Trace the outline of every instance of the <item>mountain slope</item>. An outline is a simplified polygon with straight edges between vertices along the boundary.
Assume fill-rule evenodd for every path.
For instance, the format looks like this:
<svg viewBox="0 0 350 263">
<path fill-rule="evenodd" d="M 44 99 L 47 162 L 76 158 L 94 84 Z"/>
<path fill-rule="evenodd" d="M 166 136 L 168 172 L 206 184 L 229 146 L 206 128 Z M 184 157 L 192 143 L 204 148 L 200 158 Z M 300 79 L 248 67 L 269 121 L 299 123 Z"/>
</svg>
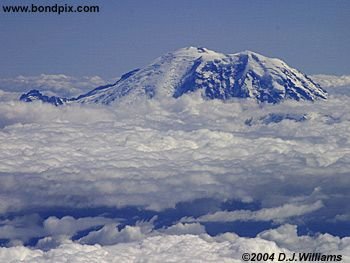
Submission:
<svg viewBox="0 0 350 263">
<path fill-rule="evenodd" d="M 253 52 L 249 51 L 226 55 L 203 48 L 188 47 L 168 53 L 154 61 L 149 65 L 139 70 L 132 71 L 124 75 L 116 83 L 101 87 L 75 98 L 67 100 L 67 102 L 111 104 L 116 101 L 125 100 L 133 101 L 141 97 L 152 98 L 172 97 L 177 98 L 191 92 L 201 92 L 204 99 L 216 99 L 227 100 L 233 98 L 254 98 L 259 102 L 278 103 L 285 99 L 313 101 L 317 99 L 327 99 L 327 92 L 316 83 L 304 74 L 290 67 L 284 62 L 278 59 L 268 58 Z"/>
</svg>

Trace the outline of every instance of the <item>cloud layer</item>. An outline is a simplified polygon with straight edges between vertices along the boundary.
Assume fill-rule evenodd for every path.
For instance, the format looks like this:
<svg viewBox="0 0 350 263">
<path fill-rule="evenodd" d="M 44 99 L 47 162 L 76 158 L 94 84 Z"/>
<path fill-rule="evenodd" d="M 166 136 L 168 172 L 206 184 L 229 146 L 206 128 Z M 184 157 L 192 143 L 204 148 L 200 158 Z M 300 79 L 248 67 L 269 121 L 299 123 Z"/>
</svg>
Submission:
<svg viewBox="0 0 350 263">
<path fill-rule="evenodd" d="M 347 223 L 350 216 L 349 180 L 350 162 L 350 112 L 349 97 L 343 93 L 333 93 L 327 102 L 310 103 L 289 101 L 278 105 L 260 105 L 248 100 L 236 100 L 226 103 L 218 101 L 204 101 L 194 94 L 178 100 L 140 101 L 132 105 L 125 103 L 108 107 L 93 105 L 75 105 L 64 107 L 56 107 L 39 103 L 24 103 L 12 101 L 0 102 L 0 237 L 9 248 L 0 248 L 0 259 L 25 260 L 29 262 L 41 262 L 63 258 L 76 262 L 98 258 L 98 262 L 136 261 L 146 255 L 151 259 L 166 259 L 172 255 L 174 260 L 194 258 L 216 261 L 239 262 L 241 252 L 258 247 L 271 251 L 290 252 L 305 248 L 349 255 L 349 240 L 335 235 L 348 236 Z M 275 229 L 267 229 L 254 238 L 239 237 L 233 233 L 212 237 L 207 236 L 209 223 L 232 223 L 238 222 L 270 222 Z M 288 119 L 275 123 L 258 121 L 272 114 L 305 116 L 304 122 Z M 331 227 L 321 228 L 326 224 L 338 227 L 332 235 L 297 236 L 296 224 L 306 232 L 331 231 Z M 24 248 L 23 245 L 33 245 L 35 249 Z M 181 207 L 182 214 L 177 214 Z"/>
<path fill-rule="evenodd" d="M 301 236 L 297 235 L 296 227 L 292 225 L 283 225 L 277 229 L 264 232 L 255 238 L 243 238 L 229 233 L 215 237 L 211 237 L 205 234 L 199 235 L 176 235 L 158 234 L 150 236 L 146 236 L 137 242 L 121 243 L 112 246 L 86 245 L 79 244 L 66 240 L 58 247 L 49 251 L 35 250 L 19 246 L 10 248 L 0 248 L 0 260 L 4 262 L 16 262 L 20 260 L 23 262 L 59 262 L 63 261 L 72 262 L 141 262 L 145 261 L 154 262 L 182 262 L 186 261 L 197 262 L 241 262 L 242 253 L 275 253 L 276 259 L 280 253 L 285 253 L 288 257 L 292 257 L 292 253 L 308 252 L 308 253 L 316 251 L 328 255 L 341 255 L 344 262 L 347 262 L 350 258 L 350 238 L 339 239 L 330 235 L 320 235 L 315 237 Z"/>
</svg>

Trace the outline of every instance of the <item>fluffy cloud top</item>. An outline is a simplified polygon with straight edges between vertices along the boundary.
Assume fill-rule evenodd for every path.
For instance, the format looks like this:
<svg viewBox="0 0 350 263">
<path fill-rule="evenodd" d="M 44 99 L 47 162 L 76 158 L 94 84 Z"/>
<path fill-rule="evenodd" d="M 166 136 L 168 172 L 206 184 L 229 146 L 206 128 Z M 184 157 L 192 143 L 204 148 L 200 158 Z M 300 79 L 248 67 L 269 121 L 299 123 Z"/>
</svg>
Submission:
<svg viewBox="0 0 350 263">
<path fill-rule="evenodd" d="M 338 198 L 347 198 L 347 194 L 341 190 L 349 183 L 343 175 L 350 169 L 348 140 L 350 112 L 346 100 L 334 98 L 324 103 L 301 103 L 293 102 L 261 108 L 253 103 L 223 103 L 216 101 L 201 103 L 198 98 L 178 101 L 169 101 L 166 106 L 151 101 L 128 108 L 120 107 L 75 106 L 58 108 L 42 104 L 6 103 L 0 104 L 0 121 L 3 128 L 0 132 L 1 150 L 2 193 L 0 199 L 0 210 L 4 213 L 28 208 L 62 206 L 74 208 L 104 206 L 117 207 L 134 205 L 157 210 L 172 207 L 179 202 L 209 197 L 221 200 L 234 199 L 245 202 L 258 201 L 267 207 L 275 207 L 283 205 L 292 198 L 312 202 L 333 194 L 334 186 L 340 184 Z M 307 113 L 307 122 L 297 122 L 286 120 L 279 123 L 246 125 L 245 119 L 258 118 L 272 112 L 286 112 Z M 321 189 L 312 197 L 308 197 L 317 189 Z M 294 191 L 287 190 L 293 185 Z M 339 205 L 339 215 L 343 212 Z M 323 204 L 328 207 L 328 200 Z"/>
</svg>

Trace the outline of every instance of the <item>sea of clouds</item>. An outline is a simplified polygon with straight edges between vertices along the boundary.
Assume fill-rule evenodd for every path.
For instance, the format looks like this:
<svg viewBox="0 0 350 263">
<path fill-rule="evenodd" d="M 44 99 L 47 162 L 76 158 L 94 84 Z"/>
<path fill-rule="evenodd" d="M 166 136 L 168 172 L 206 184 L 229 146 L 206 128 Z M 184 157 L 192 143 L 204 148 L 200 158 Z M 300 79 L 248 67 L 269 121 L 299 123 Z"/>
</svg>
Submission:
<svg viewBox="0 0 350 263">
<path fill-rule="evenodd" d="M 343 88 L 330 88 L 330 100 L 312 103 L 289 101 L 276 105 L 259 105 L 249 100 L 235 100 L 225 103 L 218 101 L 205 101 L 196 93 L 179 99 L 143 100 L 132 103 L 125 102 L 110 106 L 88 105 L 72 105 L 57 107 L 38 102 L 26 103 L 15 101 L 10 91 L 0 91 L 0 243 L 0 262 L 118 262 L 157 262 L 178 261 L 239 262 L 243 252 L 319 252 L 343 255 L 343 259 L 350 260 L 350 192 L 350 115 L 349 92 Z M 295 116 L 284 119 L 279 116 Z"/>
</svg>

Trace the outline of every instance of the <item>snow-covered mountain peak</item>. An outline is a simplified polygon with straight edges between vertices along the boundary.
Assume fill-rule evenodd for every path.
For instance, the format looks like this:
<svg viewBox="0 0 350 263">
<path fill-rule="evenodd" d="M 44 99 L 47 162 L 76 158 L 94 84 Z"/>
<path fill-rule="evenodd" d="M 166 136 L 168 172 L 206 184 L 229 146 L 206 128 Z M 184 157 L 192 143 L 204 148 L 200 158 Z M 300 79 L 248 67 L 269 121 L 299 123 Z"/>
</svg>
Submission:
<svg viewBox="0 0 350 263">
<path fill-rule="evenodd" d="M 226 57 L 226 55 L 208 49 L 203 47 L 197 47 L 189 46 L 191 47 L 187 47 L 179 49 L 173 52 L 171 52 L 169 53 L 174 55 L 172 56 L 181 57 L 191 57 L 195 59 L 201 57 L 205 60 L 214 59 L 218 59 Z"/>
<path fill-rule="evenodd" d="M 124 74 L 121 79 L 114 84 L 104 86 L 72 99 L 66 101 L 70 102 L 110 104 L 114 102 L 126 100 L 131 102 L 141 98 L 158 99 L 165 97 L 177 98 L 195 92 L 200 92 L 204 99 L 216 99 L 227 100 L 233 98 L 253 98 L 260 102 L 277 103 L 285 99 L 304 100 L 313 101 L 317 99 L 327 99 L 327 93 L 317 84 L 304 74 L 290 67 L 280 59 L 270 58 L 251 51 L 245 51 L 227 55 L 199 47 L 186 47 L 166 54 L 156 59 L 146 67 Z"/>
<path fill-rule="evenodd" d="M 266 57 L 262 55 L 253 51 L 249 50 L 245 50 L 237 53 L 230 54 L 228 54 L 232 56 L 241 55 L 248 55 L 250 57 L 254 56 L 263 57 L 265 58 Z"/>
</svg>

